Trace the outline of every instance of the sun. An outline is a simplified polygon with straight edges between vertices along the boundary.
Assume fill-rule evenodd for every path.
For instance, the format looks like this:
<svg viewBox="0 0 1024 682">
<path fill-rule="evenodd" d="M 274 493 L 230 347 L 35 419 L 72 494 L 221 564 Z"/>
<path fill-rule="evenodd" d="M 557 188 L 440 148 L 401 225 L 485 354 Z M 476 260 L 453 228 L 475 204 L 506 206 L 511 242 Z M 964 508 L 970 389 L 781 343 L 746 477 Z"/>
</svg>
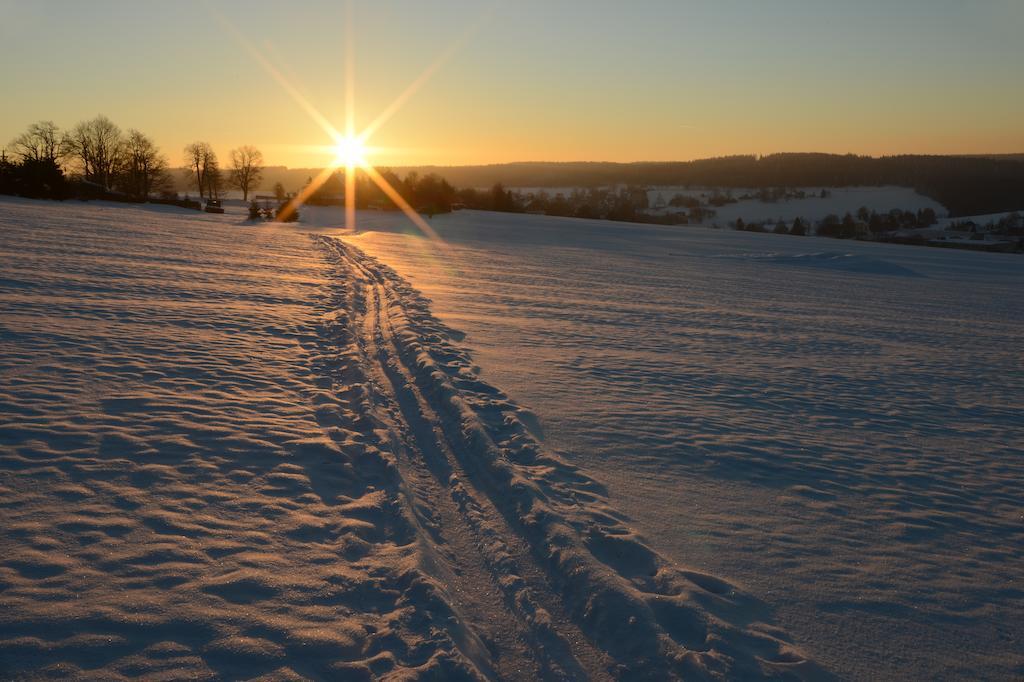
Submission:
<svg viewBox="0 0 1024 682">
<path fill-rule="evenodd" d="M 352 167 L 359 167 L 366 164 L 366 156 L 368 151 L 362 140 L 357 136 L 346 135 L 338 138 L 332 149 L 335 156 L 335 164 L 339 166 Z"/>
</svg>

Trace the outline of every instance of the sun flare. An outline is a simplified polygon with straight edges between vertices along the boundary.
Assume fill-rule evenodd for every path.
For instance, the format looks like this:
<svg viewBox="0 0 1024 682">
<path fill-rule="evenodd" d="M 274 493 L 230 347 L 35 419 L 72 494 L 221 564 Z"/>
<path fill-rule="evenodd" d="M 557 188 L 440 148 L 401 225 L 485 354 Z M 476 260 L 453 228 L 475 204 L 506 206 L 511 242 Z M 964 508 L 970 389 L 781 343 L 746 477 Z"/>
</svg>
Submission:
<svg viewBox="0 0 1024 682">
<path fill-rule="evenodd" d="M 366 156 L 368 151 L 362 140 L 356 136 L 345 136 L 338 139 L 332 149 L 335 156 L 335 164 L 339 166 L 352 167 L 360 167 L 366 164 Z"/>
<path fill-rule="evenodd" d="M 444 241 L 409 203 L 372 164 L 368 157 L 382 152 L 386 148 L 366 146 L 366 141 L 397 112 L 400 108 L 452 55 L 468 35 L 452 45 L 438 58 L 365 128 L 357 133 L 355 125 L 354 52 L 354 23 L 351 16 L 352 6 L 351 1 L 346 6 L 349 15 L 346 27 L 345 85 L 346 89 L 344 133 L 335 127 L 253 44 L 224 17 L 218 15 L 219 21 L 283 89 L 324 131 L 333 144 L 314 147 L 333 156 L 333 161 L 325 167 L 283 206 L 277 218 L 284 220 L 297 212 L 298 208 L 336 173 L 343 168 L 344 188 L 345 228 L 356 230 L 356 202 L 357 176 L 360 172 L 381 190 L 434 244 L 444 249 Z"/>
</svg>

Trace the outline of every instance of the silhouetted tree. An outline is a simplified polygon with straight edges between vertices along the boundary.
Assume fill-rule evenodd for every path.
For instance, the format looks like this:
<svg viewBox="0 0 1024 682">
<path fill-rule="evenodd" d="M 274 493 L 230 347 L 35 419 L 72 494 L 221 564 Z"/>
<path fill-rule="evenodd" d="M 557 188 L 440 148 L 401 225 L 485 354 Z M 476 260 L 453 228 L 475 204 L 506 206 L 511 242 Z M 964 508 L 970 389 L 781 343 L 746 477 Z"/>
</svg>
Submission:
<svg viewBox="0 0 1024 682">
<path fill-rule="evenodd" d="M 633 202 L 633 195 L 630 190 L 626 189 L 620 192 L 613 200 L 612 204 L 604 216 L 609 220 L 622 221 L 632 221 L 636 219 L 637 215 L 636 207 Z"/>
<path fill-rule="evenodd" d="M 554 198 L 550 200 L 546 210 L 547 215 L 558 216 L 569 216 L 573 215 L 573 210 L 563 193 L 557 193 Z"/>
<path fill-rule="evenodd" d="M 868 221 L 869 230 L 873 234 L 877 235 L 886 230 L 886 225 L 884 219 L 875 211 L 871 211 Z"/>
<path fill-rule="evenodd" d="M 356 180 L 356 197 L 358 206 L 365 207 L 371 204 L 378 208 L 385 209 L 398 208 L 394 201 L 375 183 L 369 181 L 364 174 L 358 174 Z M 384 182 L 393 188 L 408 201 L 410 194 L 407 188 L 408 183 L 416 174 L 410 174 L 404 181 L 389 168 L 384 168 L 377 171 Z"/>
<path fill-rule="evenodd" d="M 28 160 L 58 162 L 63 155 L 63 151 L 58 127 L 51 121 L 40 121 L 29 126 L 27 130 L 10 142 L 11 151 L 23 160 Z"/>
<path fill-rule="evenodd" d="M 792 235 L 801 236 L 805 236 L 807 232 L 806 224 L 804 222 L 801 218 L 797 217 L 794 220 L 789 232 Z"/>
<path fill-rule="evenodd" d="M 817 229 L 817 235 L 835 237 L 839 230 L 841 223 L 840 218 L 834 214 L 830 214 L 823 218 L 820 222 Z"/>
<path fill-rule="evenodd" d="M 490 194 L 490 209 L 496 211 L 516 212 L 520 210 L 520 207 L 516 201 L 511 191 L 506 190 L 501 183 L 495 183 L 492 188 Z"/>
<path fill-rule="evenodd" d="M 404 197 L 411 205 L 431 215 L 450 212 L 455 196 L 455 190 L 448 182 L 436 174 L 431 173 L 419 178 L 415 173 L 411 173 L 402 185 L 404 189 Z"/>
<path fill-rule="evenodd" d="M 628 187 L 626 193 L 632 206 L 637 209 L 644 209 L 649 208 L 649 201 L 648 194 L 645 188 L 641 187 Z"/>
<path fill-rule="evenodd" d="M 51 159 L 26 158 L 12 168 L 13 174 L 11 188 L 15 194 L 27 197 L 38 198 L 63 199 L 68 197 L 69 193 L 65 176 L 59 164 Z"/>
<path fill-rule="evenodd" d="M 0 194 L 14 194 L 14 164 L 8 159 L 6 147 L 0 151 Z"/>
<path fill-rule="evenodd" d="M 253 146 L 246 145 L 230 151 L 232 166 L 229 181 L 230 186 L 240 189 L 243 193 L 243 200 L 247 202 L 249 191 L 257 188 L 262 178 L 262 171 L 263 157 L 261 152 Z"/>
<path fill-rule="evenodd" d="M 287 195 L 284 186 L 280 181 L 274 184 L 273 190 L 275 198 L 279 204 L 284 202 Z"/>
<path fill-rule="evenodd" d="M 167 175 L 168 163 L 151 139 L 139 131 L 131 128 L 124 140 L 124 156 L 119 175 L 118 184 L 124 192 L 135 199 L 144 200 L 152 194 L 166 188 L 169 182 Z"/>
<path fill-rule="evenodd" d="M 342 171 L 336 171 L 329 174 L 323 182 L 305 198 L 305 203 L 322 206 L 335 205 L 339 205 L 343 202 L 344 188 L 344 177 Z"/>
<path fill-rule="evenodd" d="M 224 176 L 215 155 L 209 162 L 204 172 L 204 180 L 206 188 L 206 197 L 209 199 L 219 199 L 223 193 L 225 188 Z"/>
<path fill-rule="evenodd" d="M 948 208 L 953 216 L 974 215 L 1023 209 L 1024 164 L 1017 160 L 969 157 L 915 156 L 908 155 L 877 158 L 848 155 L 788 153 L 756 157 L 750 155 L 705 159 L 688 162 L 619 164 L 607 163 L 565 164 L 516 164 L 512 166 L 468 167 L 453 171 L 446 178 L 468 188 L 500 182 L 506 186 L 529 186 L 538 184 L 540 178 L 550 186 L 605 186 L 625 183 L 640 185 L 727 187 L 739 188 L 818 187 L 812 192 L 804 192 L 804 196 L 829 197 L 829 187 L 898 185 L 913 188 Z M 715 202 L 729 201 L 723 193 Z M 801 190 L 789 193 L 799 198 Z"/>
<path fill-rule="evenodd" d="M 217 166 L 217 159 L 212 147 L 208 142 L 192 142 L 184 148 L 185 165 L 189 170 L 191 179 L 190 186 L 198 189 L 200 193 L 200 199 L 204 198 L 209 182 L 207 176 L 210 169 Z"/>
<path fill-rule="evenodd" d="M 576 207 L 574 214 L 575 217 L 582 218 L 598 218 L 600 216 L 596 208 L 586 202 Z"/>
<path fill-rule="evenodd" d="M 99 115 L 93 119 L 77 124 L 65 137 L 62 145 L 67 154 L 78 161 L 83 178 L 109 191 L 124 159 L 124 139 L 119 128 L 105 116 Z"/>
</svg>

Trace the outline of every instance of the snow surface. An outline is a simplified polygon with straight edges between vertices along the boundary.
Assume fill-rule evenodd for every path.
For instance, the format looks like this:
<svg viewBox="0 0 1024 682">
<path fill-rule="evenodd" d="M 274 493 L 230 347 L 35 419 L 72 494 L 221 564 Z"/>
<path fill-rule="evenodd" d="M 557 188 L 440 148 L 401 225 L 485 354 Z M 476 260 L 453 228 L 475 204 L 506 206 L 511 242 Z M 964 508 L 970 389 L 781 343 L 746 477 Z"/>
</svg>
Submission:
<svg viewBox="0 0 1024 682">
<path fill-rule="evenodd" d="M 729 679 L 769 677 L 830 678 L 775 624 L 769 605 L 721 577 L 667 559 L 639 535 L 596 478 L 542 445 L 538 419 L 480 376 L 457 331 L 433 317 L 426 301 L 394 271 L 324 230 L 244 222 L 238 212 L 217 216 L 177 209 L 27 201 L 0 198 L 0 652 L 0 677 L 204 679 Z M 615 348 L 591 357 L 574 321 L 568 319 L 540 348 L 575 339 L 568 363 L 618 374 Z M 614 435 L 613 441 L 641 444 L 658 419 Z M 621 281 L 641 317 L 652 311 L 636 283 Z M 651 451 L 630 465 L 639 473 L 657 453 Z M 462 224 L 485 225 L 487 217 L 465 215 Z M 553 297 L 571 270 L 550 281 Z M 710 517 L 693 522 L 729 531 Z M 512 304 L 510 321 L 528 309 Z"/>
<path fill-rule="evenodd" d="M 789 223 L 798 218 L 814 223 L 831 214 L 841 217 L 848 213 L 855 215 L 861 207 L 882 213 L 897 209 L 915 212 L 930 207 L 941 220 L 949 211 L 936 201 L 917 192 L 912 188 L 896 186 L 812 187 L 790 188 L 790 191 L 803 190 L 808 195 L 802 199 L 792 198 L 767 203 L 758 199 L 744 199 L 719 207 L 708 206 L 708 200 L 717 195 L 727 195 L 737 198 L 746 195 L 754 196 L 760 192 L 760 188 L 724 188 L 669 186 L 653 186 L 646 191 L 651 208 L 644 211 L 652 216 L 688 210 L 680 207 L 653 208 L 659 198 L 667 204 L 677 194 L 700 199 L 703 207 L 715 210 L 715 215 L 703 222 L 726 227 L 740 219 L 746 222 L 776 222 L 780 220 Z M 562 187 L 515 187 L 510 189 L 526 194 L 547 193 L 551 198 L 558 194 L 568 196 L 575 190 L 584 188 Z M 828 197 L 819 197 L 822 189 L 828 190 Z M 610 188 L 617 191 L 625 187 L 621 185 Z"/>
<path fill-rule="evenodd" d="M 764 202 L 758 199 L 744 199 L 719 207 L 712 207 L 716 213 L 704 222 L 727 226 L 739 219 L 749 222 L 776 222 L 780 220 L 788 223 L 798 218 L 814 223 L 831 214 L 842 217 L 847 213 L 854 215 L 862 207 L 882 213 L 887 213 L 893 209 L 916 212 L 930 207 L 940 219 L 948 214 L 948 210 L 936 201 L 918 193 L 911 188 L 892 186 L 862 187 L 826 188 L 829 196 L 820 198 L 821 188 L 812 187 L 802 188 L 809 195 L 803 199 L 792 198 L 773 202 Z M 700 190 L 680 188 L 661 188 L 647 192 L 652 204 L 659 193 L 667 203 L 675 193 L 706 199 L 716 194 L 728 192 L 735 197 L 758 193 L 758 189 Z M 670 212 L 678 210 L 670 207 L 660 212 Z"/>
<path fill-rule="evenodd" d="M 1020 340 L 1024 335 L 1024 259 L 1016 256 L 822 239 L 464 211 L 430 221 L 446 242 L 440 249 L 391 214 L 360 215 L 362 233 L 344 239 L 389 264 L 432 300 L 433 313 L 461 332 L 484 377 L 536 412 L 548 446 L 608 487 L 611 500 L 652 548 L 676 563 L 737 582 L 766 604 L 805 651 L 844 679 L 1008 679 L 1024 677 L 1024 513 L 1020 485 L 1024 477 L 1024 371 Z M 338 226 L 338 216 L 308 214 L 310 222 Z"/>
</svg>

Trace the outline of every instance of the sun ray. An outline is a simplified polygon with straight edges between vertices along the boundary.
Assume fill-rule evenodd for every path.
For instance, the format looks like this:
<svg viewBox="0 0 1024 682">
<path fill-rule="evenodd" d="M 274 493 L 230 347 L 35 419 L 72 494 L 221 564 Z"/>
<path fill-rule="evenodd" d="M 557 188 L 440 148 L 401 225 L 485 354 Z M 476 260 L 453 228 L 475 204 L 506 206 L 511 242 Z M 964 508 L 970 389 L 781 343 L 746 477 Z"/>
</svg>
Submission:
<svg viewBox="0 0 1024 682">
<path fill-rule="evenodd" d="M 363 140 L 357 137 L 355 131 L 355 56 L 354 5 L 353 0 L 349 0 L 346 4 L 345 49 L 345 134 L 352 147 L 346 161 L 344 193 L 345 209 L 345 228 L 354 231 L 356 227 L 356 165 L 365 163 L 364 157 L 365 151 L 360 152 Z"/>
<path fill-rule="evenodd" d="M 346 89 L 345 104 L 345 134 L 351 140 L 356 136 L 355 125 L 355 55 L 354 4 L 353 0 L 349 0 L 346 5 L 345 40 L 345 85 Z"/>
<path fill-rule="evenodd" d="M 371 164 L 363 164 L 362 169 L 368 176 L 430 240 L 442 247 L 446 246 L 442 238 L 402 196 Z"/>
<path fill-rule="evenodd" d="M 356 170 L 354 164 L 347 164 L 345 171 L 345 182 L 344 189 L 345 195 L 344 199 L 345 203 L 345 228 L 354 231 L 356 227 Z"/>
<path fill-rule="evenodd" d="M 332 141 L 333 145 L 315 147 L 334 152 L 334 158 L 324 169 L 281 209 L 281 218 L 286 219 L 292 214 L 341 167 L 345 168 L 344 188 L 345 227 L 353 232 L 356 228 L 356 173 L 361 169 L 435 245 L 445 246 L 442 238 L 377 170 L 365 157 L 375 148 L 365 144 L 463 45 L 483 24 L 499 3 L 495 3 L 455 41 L 451 44 L 365 128 L 357 133 L 355 123 L 355 13 L 353 0 L 347 0 L 345 7 L 345 110 L 344 133 L 339 132 L 334 126 L 291 82 L 286 76 L 214 7 L 206 0 L 204 4 L 209 12 L 224 28 L 278 84 L 323 130 Z"/>
<path fill-rule="evenodd" d="M 496 6 L 495 4 L 486 12 L 457 39 L 436 57 L 432 63 L 403 91 L 359 134 L 362 139 L 367 140 L 395 114 L 450 58 L 479 30 Z"/>
<path fill-rule="evenodd" d="M 337 170 L 337 166 L 333 165 L 328 165 L 315 177 L 294 197 L 289 200 L 281 210 L 277 220 L 284 222 L 318 189 L 322 186 L 333 173 Z"/>
<path fill-rule="evenodd" d="M 257 62 L 327 134 L 332 140 L 336 141 L 342 138 L 341 134 L 309 101 L 277 68 L 270 60 L 266 57 L 218 11 L 207 3 L 209 12 L 217 19 L 228 32 Z"/>
</svg>

